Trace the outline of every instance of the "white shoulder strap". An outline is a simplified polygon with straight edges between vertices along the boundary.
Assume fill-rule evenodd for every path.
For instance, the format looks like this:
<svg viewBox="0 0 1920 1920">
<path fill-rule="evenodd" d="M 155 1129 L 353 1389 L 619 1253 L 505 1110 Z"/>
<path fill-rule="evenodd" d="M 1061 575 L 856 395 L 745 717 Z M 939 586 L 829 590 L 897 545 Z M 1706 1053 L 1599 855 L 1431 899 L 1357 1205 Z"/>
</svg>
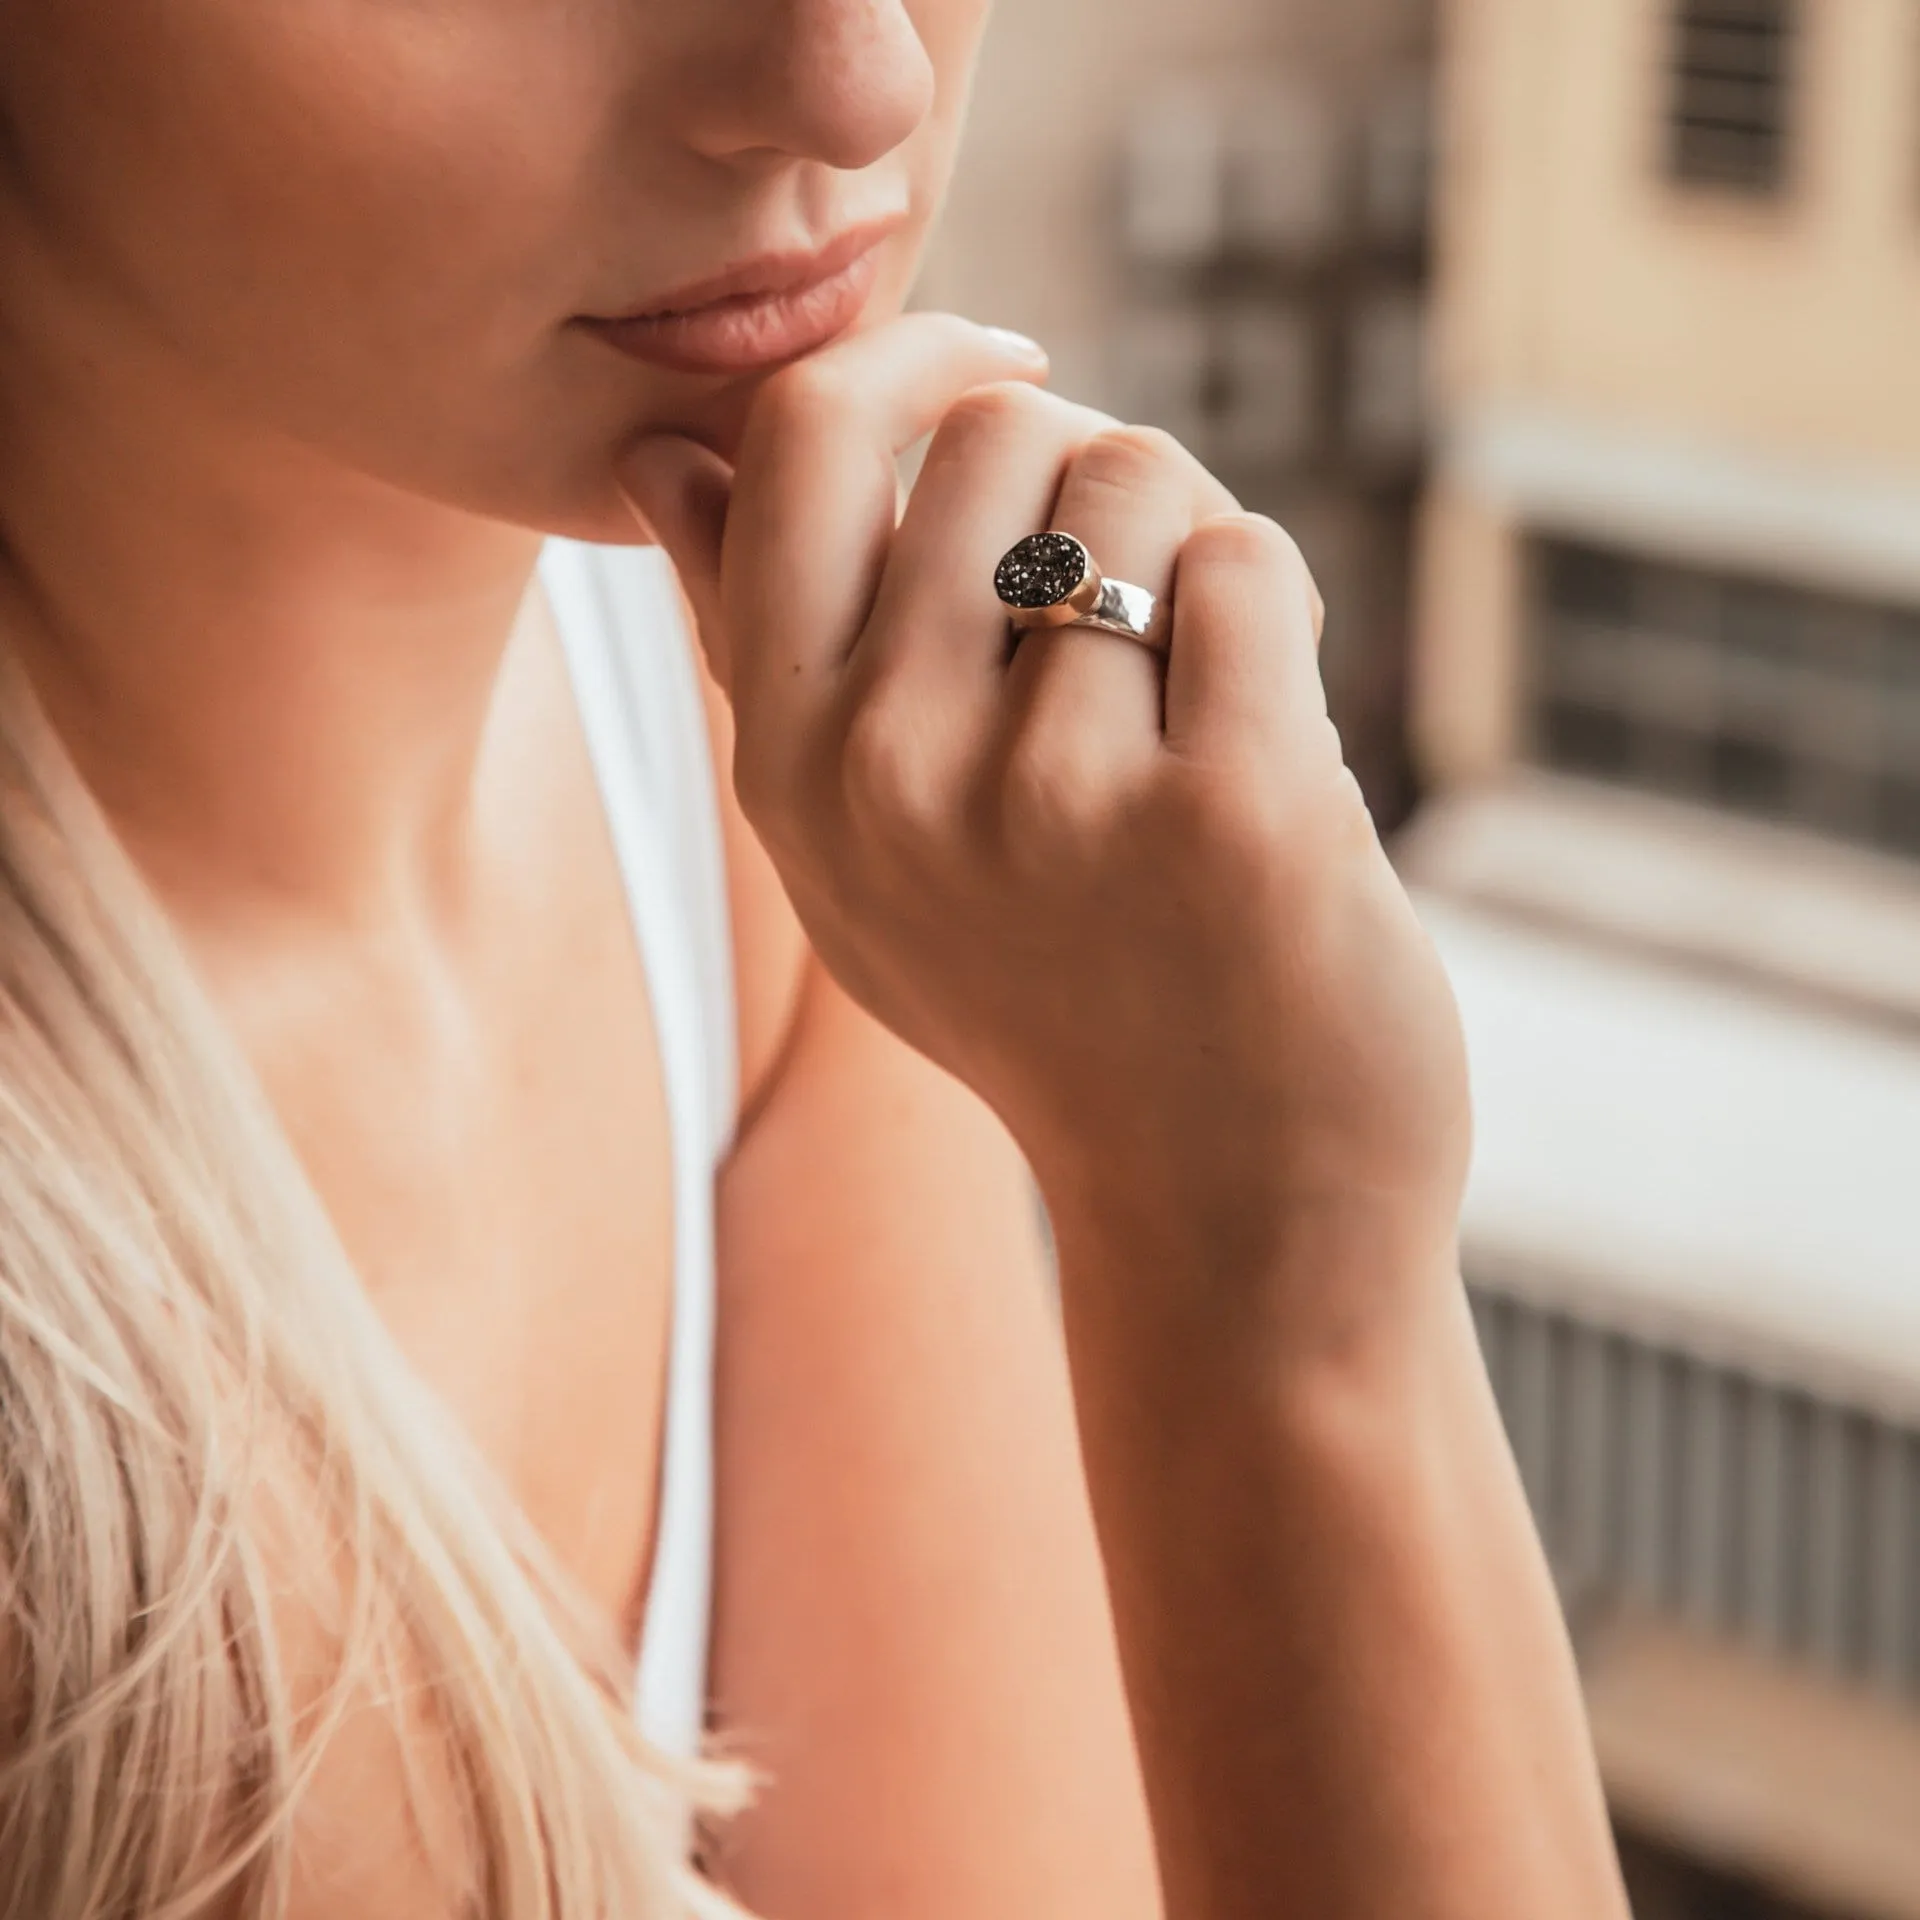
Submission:
<svg viewBox="0 0 1920 1920">
<path fill-rule="evenodd" d="M 714 1336 L 714 1176 L 732 1138 L 738 1098 L 737 1037 L 723 839 L 699 680 L 671 571 L 655 550 L 599 548 L 555 540 L 542 555 L 541 578 L 569 662 L 646 970 L 673 1137 L 675 1226 L 673 1307 L 655 1555 L 636 1684 L 640 1724 L 658 1746 L 687 1755 L 697 1751 L 704 1727 L 712 1542 L 712 1379 Z"/>
</svg>

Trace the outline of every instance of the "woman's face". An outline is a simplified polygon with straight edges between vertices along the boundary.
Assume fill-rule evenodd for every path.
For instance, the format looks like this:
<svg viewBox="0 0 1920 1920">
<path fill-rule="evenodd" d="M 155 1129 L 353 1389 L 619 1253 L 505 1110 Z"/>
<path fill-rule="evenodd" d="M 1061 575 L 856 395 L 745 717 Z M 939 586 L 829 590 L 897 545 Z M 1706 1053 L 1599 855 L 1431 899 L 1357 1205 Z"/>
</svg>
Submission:
<svg viewBox="0 0 1920 1920">
<path fill-rule="evenodd" d="M 587 321 L 631 314 L 753 256 L 811 250 L 856 227 L 883 223 L 868 294 L 813 322 L 863 324 L 898 310 L 946 180 L 986 0 L 30 0 L 0 9 L 0 382 L 43 364 L 159 390 L 237 446 L 289 442 L 408 490 L 516 521 L 582 533 L 621 531 L 608 475 L 617 449 L 647 427 L 672 425 L 725 447 L 763 370 L 712 372 L 632 357 Z"/>
</svg>

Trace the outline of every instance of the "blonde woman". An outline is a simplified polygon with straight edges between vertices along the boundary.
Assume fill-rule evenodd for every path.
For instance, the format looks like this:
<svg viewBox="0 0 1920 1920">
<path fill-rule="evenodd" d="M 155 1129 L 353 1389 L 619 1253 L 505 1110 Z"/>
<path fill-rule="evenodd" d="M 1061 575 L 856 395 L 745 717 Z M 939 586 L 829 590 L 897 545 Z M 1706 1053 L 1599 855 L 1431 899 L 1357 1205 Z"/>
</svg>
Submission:
<svg viewBox="0 0 1920 1920">
<path fill-rule="evenodd" d="M 0 1619 L 0 1909 L 9 1920 L 206 1916 L 636 1920 L 739 1904 L 782 1920 L 1248 1920 L 1257 1915 L 1599 1919 L 1622 1910 L 1567 1649 L 1471 1339 L 1453 1253 L 1469 1118 L 1452 1004 L 1341 764 L 1314 674 L 1315 596 L 1293 548 L 1173 444 L 1050 397 L 1034 347 L 954 316 L 897 316 L 951 161 L 983 0 L 15 0 L 0 10 Z M 1077 625 L 1011 635 L 997 561 L 1048 527 L 1161 604 L 1164 647 Z M 1071 1377 L 1044 1292 L 1023 1162 L 1055 1220 Z M 897 519 L 894 454 L 931 431 L 924 476 Z"/>
</svg>

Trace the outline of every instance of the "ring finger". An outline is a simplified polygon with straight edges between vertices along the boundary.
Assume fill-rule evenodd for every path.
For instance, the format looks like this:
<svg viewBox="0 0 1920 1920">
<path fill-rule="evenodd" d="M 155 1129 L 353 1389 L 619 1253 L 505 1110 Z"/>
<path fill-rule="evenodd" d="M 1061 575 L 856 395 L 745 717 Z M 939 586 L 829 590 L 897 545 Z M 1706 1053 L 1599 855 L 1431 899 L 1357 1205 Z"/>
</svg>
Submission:
<svg viewBox="0 0 1920 1920">
<path fill-rule="evenodd" d="M 1156 428 L 1117 427 L 1096 436 L 1081 448 L 1064 475 L 1050 524 L 1082 541 L 1104 576 L 1144 588 L 1163 603 L 1172 591 L 1176 558 L 1189 533 L 1203 520 L 1238 509 L 1232 493 L 1174 439 Z M 1143 762 L 1159 739 L 1162 717 L 1163 666 L 1151 649 L 1135 640 L 1078 626 L 1034 631 L 1024 635 L 1009 677 L 1009 725 L 1087 774 L 1111 773 L 1124 761 Z"/>
</svg>

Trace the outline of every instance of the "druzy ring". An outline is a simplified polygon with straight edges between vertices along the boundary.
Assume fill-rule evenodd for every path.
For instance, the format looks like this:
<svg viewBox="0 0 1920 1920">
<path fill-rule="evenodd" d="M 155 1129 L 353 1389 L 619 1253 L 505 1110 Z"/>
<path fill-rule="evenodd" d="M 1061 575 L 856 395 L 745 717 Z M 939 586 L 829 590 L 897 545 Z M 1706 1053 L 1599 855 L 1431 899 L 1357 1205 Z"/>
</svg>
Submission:
<svg viewBox="0 0 1920 1920">
<path fill-rule="evenodd" d="M 1127 637 L 1161 654 L 1168 649 L 1170 620 L 1153 593 L 1128 583 L 1104 578 L 1085 545 L 1070 534 L 1055 531 L 1032 535 L 1020 541 L 1000 560 L 994 576 L 995 589 L 1016 628 L 1086 627 Z"/>
</svg>

